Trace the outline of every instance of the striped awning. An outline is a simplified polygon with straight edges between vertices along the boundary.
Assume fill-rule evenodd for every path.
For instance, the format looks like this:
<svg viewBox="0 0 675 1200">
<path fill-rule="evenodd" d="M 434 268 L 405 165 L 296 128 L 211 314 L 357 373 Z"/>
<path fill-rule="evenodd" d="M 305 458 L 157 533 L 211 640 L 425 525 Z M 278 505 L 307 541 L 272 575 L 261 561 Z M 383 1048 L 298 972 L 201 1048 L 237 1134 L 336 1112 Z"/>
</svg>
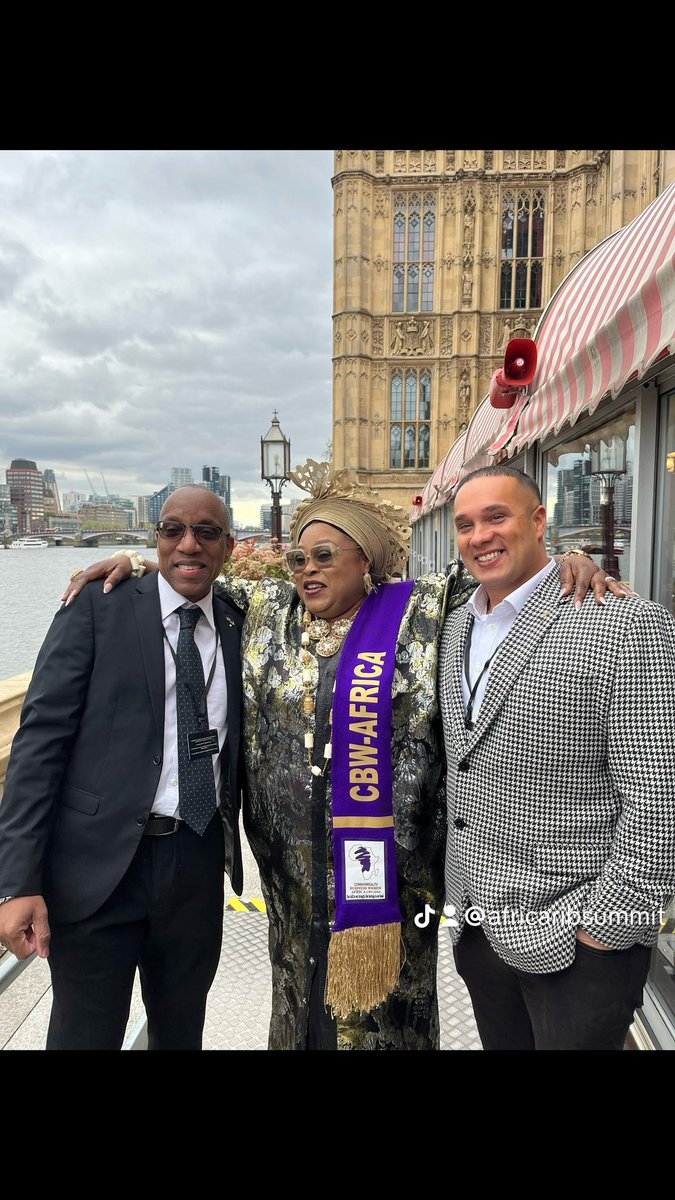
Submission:
<svg viewBox="0 0 675 1200">
<path fill-rule="evenodd" d="M 508 443 L 509 455 L 554 431 L 558 432 L 566 422 L 573 424 L 585 411 L 592 413 L 604 397 L 617 395 L 631 377 L 640 378 L 655 361 L 675 348 L 675 182 L 630 223 L 590 250 L 560 285 L 540 321 L 537 333 L 538 365 L 528 399 L 520 400 L 488 448 L 494 454 Z"/>
<path fill-rule="evenodd" d="M 468 430 L 462 433 L 454 442 L 426 485 L 422 494 L 423 504 L 412 513 L 412 520 L 417 519 L 434 509 L 438 503 L 444 503 L 450 489 L 458 479 L 464 457 L 464 449 Z"/>
<path fill-rule="evenodd" d="M 509 422 L 514 409 L 506 410 L 495 409 L 491 404 L 488 394 L 479 404 L 470 420 L 467 432 L 464 460 L 464 473 L 489 465 L 494 460 L 489 452 L 492 444 Z"/>
</svg>

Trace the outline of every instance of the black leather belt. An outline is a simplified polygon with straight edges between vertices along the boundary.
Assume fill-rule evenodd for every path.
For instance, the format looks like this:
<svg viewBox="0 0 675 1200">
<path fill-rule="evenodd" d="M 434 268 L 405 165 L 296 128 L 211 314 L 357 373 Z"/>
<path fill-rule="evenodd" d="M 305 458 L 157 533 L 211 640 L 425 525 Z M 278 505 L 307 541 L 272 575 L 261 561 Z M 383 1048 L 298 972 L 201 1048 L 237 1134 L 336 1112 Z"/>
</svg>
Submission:
<svg viewBox="0 0 675 1200">
<path fill-rule="evenodd" d="M 182 823 L 181 819 L 157 814 L 151 814 L 144 830 L 144 835 L 149 836 L 168 836 L 175 833 Z"/>
</svg>

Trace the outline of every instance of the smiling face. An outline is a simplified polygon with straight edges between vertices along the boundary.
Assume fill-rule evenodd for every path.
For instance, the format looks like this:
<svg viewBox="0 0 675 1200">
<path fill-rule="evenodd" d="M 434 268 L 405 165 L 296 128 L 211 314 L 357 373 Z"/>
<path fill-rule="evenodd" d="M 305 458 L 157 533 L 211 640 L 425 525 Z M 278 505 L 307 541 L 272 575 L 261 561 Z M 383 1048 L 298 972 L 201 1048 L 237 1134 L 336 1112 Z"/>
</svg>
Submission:
<svg viewBox="0 0 675 1200">
<path fill-rule="evenodd" d="M 514 478 L 496 475 L 489 477 L 483 476 L 467 483 L 458 490 L 455 502 L 455 521 L 458 549 L 468 570 L 487 590 L 491 609 L 543 568 L 549 560 L 543 542 L 546 526 L 546 510 L 529 488 Z"/>
<path fill-rule="evenodd" d="M 344 551 L 335 557 L 329 566 L 319 567 L 309 557 L 303 570 L 294 575 L 297 590 L 307 609 L 316 616 L 330 621 L 354 615 L 365 597 L 364 576 L 370 565 L 357 544 L 342 531 L 327 523 L 316 522 L 309 525 L 303 532 L 298 544 L 308 554 L 311 549 L 320 543 L 330 542 Z"/>
<path fill-rule="evenodd" d="M 158 535 L 156 539 L 160 572 L 176 591 L 187 599 L 194 602 L 204 597 L 219 574 L 224 562 L 230 558 L 234 545 L 234 538 L 224 533 L 214 541 L 206 542 L 202 545 L 195 538 L 192 529 L 186 529 L 184 536 L 176 541 L 169 541 Z M 195 486 L 177 489 L 168 499 L 162 509 L 160 520 L 180 522 L 186 526 L 202 524 L 223 527 L 228 526 L 228 514 L 220 498 L 205 488 Z"/>
</svg>

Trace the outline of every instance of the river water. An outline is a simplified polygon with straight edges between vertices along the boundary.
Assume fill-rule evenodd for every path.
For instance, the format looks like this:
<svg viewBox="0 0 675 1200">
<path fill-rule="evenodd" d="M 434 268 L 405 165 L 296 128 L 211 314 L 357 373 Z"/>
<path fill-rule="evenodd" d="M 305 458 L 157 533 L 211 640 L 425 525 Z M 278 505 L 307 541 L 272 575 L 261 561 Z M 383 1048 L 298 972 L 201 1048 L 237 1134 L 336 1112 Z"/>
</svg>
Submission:
<svg viewBox="0 0 675 1200">
<path fill-rule="evenodd" d="M 76 548 L 64 546 L 43 549 L 5 550 L 0 547 L 0 680 L 32 669 L 38 652 L 60 603 L 59 597 L 67 585 L 71 571 L 108 556 L 123 547 Z M 145 555 L 145 547 L 136 543 L 130 547 Z M 154 551 L 148 550 L 148 555 L 154 558 Z"/>
</svg>

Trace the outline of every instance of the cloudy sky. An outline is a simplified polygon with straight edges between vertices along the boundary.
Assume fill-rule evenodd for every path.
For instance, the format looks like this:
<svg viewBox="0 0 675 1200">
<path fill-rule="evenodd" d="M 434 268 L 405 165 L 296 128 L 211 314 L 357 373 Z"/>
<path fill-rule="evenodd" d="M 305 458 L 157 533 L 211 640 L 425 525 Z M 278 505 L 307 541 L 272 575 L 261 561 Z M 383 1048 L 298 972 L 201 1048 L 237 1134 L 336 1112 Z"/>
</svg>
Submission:
<svg viewBox="0 0 675 1200">
<path fill-rule="evenodd" d="M 260 481 L 260 437 L 269 429 L 274 407 L 292 446 L 292 462 L 323 457 L 331 434 L 332 188 L 333 153 L 329 150 L 29 150 L 0 150 L 0 483 L 13 457 L 35 459 L 40 469 L 53 468 L 61 491 L 90 492 L 84 469 L 97 489 L 126 496 L 150 494 L 168 482 L 171 466 L 189 467 L 198 481 L 205 463 L 232 476 L 232 500 L 236 521 L 257 521 L 260 504 L 270 500 L 269 487 Z M 284 495 L 302 495 L 292 487 Z"/>
</svg>

